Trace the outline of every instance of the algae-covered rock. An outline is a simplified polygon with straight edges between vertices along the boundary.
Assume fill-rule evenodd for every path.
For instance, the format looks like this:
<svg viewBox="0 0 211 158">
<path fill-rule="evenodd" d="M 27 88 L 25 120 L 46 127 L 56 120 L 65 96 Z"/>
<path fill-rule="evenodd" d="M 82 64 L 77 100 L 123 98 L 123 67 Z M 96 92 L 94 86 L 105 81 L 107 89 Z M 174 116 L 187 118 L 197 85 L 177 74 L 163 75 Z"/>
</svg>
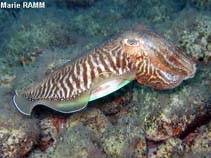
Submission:
<svg viewBox="0 0 211 158">
<path fill-rule="evenodd" d="M 143 131 L 140 127 L 128 126 L 113 126 L 115 127 L 108 128 L 103 134 L 101 138 L 102 146 L 107 155 L 111 156 L 109 157 L 122 158 L 142 158 L 146 157 L 146 143 Z"/>
<path fill-rule="evenodd" d="M 189 54 L 190 54 L 197 59 L 205 60 L 206 61 L 211 59 L 211 19 L 208 15 L 207 17 L 205 16 L 201 17 L 199 16 L 197 17 L 196 17 L 192 27 L 187 30 L 184 30 L 181 35 L 180 42 L 180 46 Z"/>
<path fill-rule="evenodd" d="M 1 115 L 0 116 L 0 152 L 1 158 L 18 158 L 23 156 L 27 154 L 33 147 L 36 143 L 36 141 L 38 137 L 38 128 L 36 124 L 36 122 L 33 118 L 29 119 L 24 117 L 17 112 L 14 108 L 10 101 L 11 97 L 8 92 L 8 89 L 2 88 L 0 86 L 0 101 L 1 99 L 0 107 L 0 111 Z M 1 93 L 4 92 L 3 94 Z"/>
<path fill-rule="evenodd" d="M 11 88 L 12 84 L 12 80 L 13 82 L 16 77 L 12 71 L 12 67 L 10 67 L 6 60 L 4 58 L 0 58 L 0 75 L 1 73 L 0 78 L 0 86 L 4 87 Z"/>
<path fill-rule="evenodd" d="M 88 109 L 90 110 L 83 111 L 79 113 L 74 114 L 71 116 L 66 120 L 66 125 L 67 127 L 71 127 L 73 126 L 81 123 L 89 129 L 97 135 L 95 136 L 100 136 L 105 130 L 111 126 L 111 124 L 104 114 L 99 110 L 97 109 Z"/>
<path fill-rule="evenodd" d="M 155 111 L 151 113 L 145 118 L 144 125 L 146 134 L 148 138 L 154 140 L 158 140 L 165 139 L 172 136 L 178 135 L 189 128 L 191 128 L 190 125 L 196 125 L 196 121 L 207 114 L 208 108 L 206 107 L 206 103 L 209 99 L 210 95 L 210 88 L 211 84 L 210 81 L 211 75 L 208 66 L 203 68 L 199 68 L 197 75 L 194 80 L 194 82 L 188 82 L 192 84 L 190 85 L 184 84 L 176 89 L 169 93 L 163 94 L 166 97 L 162 99 L 158 99 L 156 113 Z M 164 91 L 160 93 L 165 93 Z"/>
<path fill-rule="evenodd" d="M 144 128 L 145 134 L 148 139 L 156 141 L 163 140 L 167 139 L 173 136 L 177 136 L 179 135 L 193 126 L 199 126 L 200 122 L 196 121 L 204 117 L 209 109 L 205 106 L 210 97 L 211 77 L 210 69 L 209 68 L 210 64 L 207 65 L 202 65 L 198 66 L 198 71 L 195 78 L 185 82 L 175 89 L 171 90 L 162 91 L 156 90 L 143 86 L 136 84 L 132 90 L 133 96 L 132 102 L 129 103 L 129 109 L 125 110 L 121 110 L 118 114 L 115 115 L 116 123 L 119 124 L 124 124 L 129 122 L 135 125 L 138 125 Z"/>
<path fill-rule="evenodd" d="M 184 2 L 182 1 L 171 1 L 159 0 L 161 1 L 153 0 L 144 1 L 136 0 L 132 1 L 126 0 L 121 0 L 117 1 L 114 1 L 124 9 L 123 14 L 126 17 L 133 17 L 138 19 L 136 20 L 141 20 L 138 22 L 143 23 L 147 22 L 146 23 L 150 22 L 151 24 L 160 23 L 164 22 L 169 20 L 174 13 L 175 12 L 181 9 L 184 4 Z"/>
<path fill-rule="evenodd" d="M 50 147 L 54 147 L 53 146 L 56 142 L 59 137 L 60 134 L 63 130 L 64 129 L 65 117 L 51 115 L 47 114 L 47 116 L 43 118 L 40 118 L 40 120 L 38 124 L 39 128 L 39 146 L 40 150 L 44 151 Z"/>
<path fill-rule="evenodd" d="M 190 3 L 199 8 L 206 9 L 210 9 L 211 7 L 211 0 L 191 0 Z"/>
<path fill-rule="evenodd" d="M 81 157 L 86 158 L 98 158 L 100 157 L 105 158 L 106 156 L 102 149 L 100 147 L 99 141 L 95 134 L 81 124 L 78 124 L 78 125 L 71 127 L 64 131 L 62 133 L 60 137 L 57 142 L 54 152 L 51 156 L 52 158 L 56 158 L 60 157 L 61 158 L 70 157 L 71 154 L 71 158 L 77 158 Z"/>
<path fill-rule="evenodd" d="M 0 154 L 2 158 L 12 158 L 10 157 L 17 158 L 23 156 L 29 152 L 31 150 L 34 143 L 33 137 L 32 139 L 30 133 L 26 133 L 25 129 L 23 128 L 17 128 L 9 127 L 2 126 L 0 129 L 0 145 L 1 143 L 0 150 Z"/>
<path fill-rule="evenodd" d="M 107 96 L 103 98 L 90 103 L 90 106 L 100 109 L 105 115 L 111 115 L 115 114 L 119 112 L 123 109 L 127 109 L 127 106 L 130 101 L 131 101 L 132 97 L 132 92 L 131 94 L 132 88 L 130 85 L 127 86 L 119 90 L 111 95 Z"/>
<path fill-rule="evenodd" d="M 187 145 L 183 143 L 180 139 L 175 138 L 171 138 L 169 139 L 163 143 L 159 145 L 155 148 L 153 148 L 149 149 L 148 157 L 153 158 L 171 158 L 175 157 L 175 158 L 179 157 L 183 157 L 184 153 L 188 151 L 189 149 Z"/>
<path fill-rule="evenodd" d="M 46 8 L 47 12 L 41 10 L 39 15 L 36 10 L 21 10 L 18 15 L 18 18 L 13 20 L 15 21 L 13 25 L 9 26 L 7 34 L 7 38 L 3 40 L 0 48 L 5 51 L 2 51 L 10 63 L 13 64 L 17 62 L 22 63 L 23 60 L 27 63 L 32 60 L 31 57 L 35 53 L 47 48 L 54 47 L 60 47 L 64 48 L 74 43 L 75 42 L 70 32 L 71 29 L 65 21 L 60 17 L 61 13 L 58 11 L 56 14 L 54 8 Z"/>
<path fill-rule="evenodd" d="M 207 61 L 211 59 L 211 16 L 208 15 L 210 14 L 205 14 L 192 9 L 188 9 L 179 13 L 179 16 L 172 22 L 171 26 L 167 32 L 165 29 L 165 35 L 172 40 L 176 42 L 177 41 L 179 47 L 183 49 L 183 51 L 191 56 L 197 60 L 202 61 Z M 185 18 L 188 17 L 190 18 Z"/>
<path fill-rule="evenodd" d="M 47 149 L 46 150 L 42 152 L 38 150 L 34 150 L 31 154 L 30 152 L 29 158 L 38 158 L 42 157 L 47 158 L 67 158 L 65 157 L 78 158 L 82 157 L 85 158 L 101 158 L 99 157 L 105 158 L 106 154 L 104 153 L 100 143 L 99 138 L 94 132 L 87 127 L 85 127 L 82 123 L 78 122 L 78 123 L 73 125 L 66 128 L 63 128 L 57 136 L 53 143 L 54 144 L 49 145 Z M 53 127 L 49 128 L 52 129 L 52 128 Z"/>
<path fill-rule="evenodd" d="M 209 123 L 207 124 L 202 126 L 196 130 L 194 132 L 192 135 L 196 134 L 195 135 L 195 136 L 191 138 L 188 135 L 188 140 L 190 139 L 190 140 L 189 144 L 190 148 L 189 152 L 187 152 L 184 156 L 184 158 L 197 158 L 201 157 L 205 158 L 209 158 L 211 153 L 211 123 Z"/>
<path fill-rule="evenodd" d="M 0 20 L 1 22 L 0 27 L 1 31 L 1 35 L 6 35 L 8 32 L 7 28 L 9 24 L 10 25 L 11 24 L 13 19 L 15 18 L 13 17 L 12 17 L 9 11 L 2 9 L 0 11 Z M 2 40 L 1 38 L 0 40 Z"/>
<path fill-rule="evenodd" d="M 197 155 L 197 153 L 200 154 L 200 153 L 209 154 L 211 153 L 211 123 L 207 124 L 209 125 L 203 126 L 199 129 L 200 133 L 199 134 L 194 140 L 191 146 L 191 150 L 193 154 Z"/>
<path fill-rule="evenodd" d="M 75 142 L 69 142 L 75 149 L 72 148 L 65 150 L 68 153 L 76 157 L 80 156 L 83 157 L 83 155 L 78 155 L 81 153 L 72 153 L 79 148 L 87 148 L 84 151 L 85 157 L 91 154 L 91 150 L 95 150 L 95 147 L 94 146 L 89 148 L 89 146 L 85 147 L 85 143 L 89 144 L 90 139 L 98 140 L 102 134 L 111 124 L 103 113 L 99 110 L 92 108 L 74 114 L 70 116 L 66 116 L 53 114 L 42 114 L 40 122 L 38 123 L 40 132 L 39 149 L 43 151 L 43 153 L 36 150 L 30 154 L 30 157 L 39 157 L 40 155 L 45 156 L 59 155 L 59 149 L 57 149 L 62 147 L 62 143 L 67 144 L 66 137 L 74 137 L 74 140 L 69 140 Z M 72 131 L 78 128 L 78 134 L 79 134 L 77 138 L 75 138 L 77 134 Z M 102 149 L 99 145 L 96 150 L 102 150 Z M 61 158 L 65 157 L 65 155 L 60 154 Z M 81 142 L 74 146 L 77 141 Z M 72 132 L 68 133 L 68 130 Z M 82 146 L 80 147 L 76 145 Z"/>
</svg>

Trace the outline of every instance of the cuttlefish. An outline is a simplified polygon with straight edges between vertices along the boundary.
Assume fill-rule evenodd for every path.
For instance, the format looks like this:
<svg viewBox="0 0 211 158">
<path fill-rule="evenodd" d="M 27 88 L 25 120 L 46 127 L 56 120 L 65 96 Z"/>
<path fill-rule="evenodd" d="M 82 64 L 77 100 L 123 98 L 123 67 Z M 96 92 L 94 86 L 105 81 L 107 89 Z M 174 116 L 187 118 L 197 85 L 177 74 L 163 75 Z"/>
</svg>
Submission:
<svg viewBox="0 0 211 158">
<path fill-rule="evenodd" d="M 141 27 L 137 28 L 122 34 L 97 48 L 92 50 L 72 63 L 67 64 L 53 72 L 36 85 L 24 89 L 21 93 L 17 92 L 13 98 L 14 106 L 23 114 L 30 115 L 35 107 L 39 105 L 46 106 L 62 113 L 71 113 L 82 110 L 87 106 L 88 102 L 101 98 L 111 93 L 116 91 L 134 80 L 141 84 L 157 89 L 171 89 L 179 85 L 182 81 L 193 77 L 196 70 L 196 66 L 193 60 L 185 55 L 177 48 L 172 44 L 157 34 Z"/>
</svg>

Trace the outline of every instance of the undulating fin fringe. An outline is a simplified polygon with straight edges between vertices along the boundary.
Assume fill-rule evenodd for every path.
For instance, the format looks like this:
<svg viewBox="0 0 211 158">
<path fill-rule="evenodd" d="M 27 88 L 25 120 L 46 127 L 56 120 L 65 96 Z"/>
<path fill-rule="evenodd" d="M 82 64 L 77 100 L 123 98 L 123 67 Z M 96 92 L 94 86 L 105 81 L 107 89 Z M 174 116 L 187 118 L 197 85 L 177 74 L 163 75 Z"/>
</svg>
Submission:
<svg viewBox="0 0 211 158">
<path fill-rule="evenodd" d="M 53 101 L 46 100 L 30 101 L 26 98 L 22 96 L 14 95 L 13 98 L 13 102 L 15 106 L 18 110 L 20 112 L 25 115 L 31 115 L 33 108 L 39 105 L 48 107 L 56 111 L 63 113 L 71 113 L 79 111 L 83 109 L 87 106 L 89 98 L 89 95 L 85 95 L 80 98 L 76 99 L 73 101 Z"/>
</svg>

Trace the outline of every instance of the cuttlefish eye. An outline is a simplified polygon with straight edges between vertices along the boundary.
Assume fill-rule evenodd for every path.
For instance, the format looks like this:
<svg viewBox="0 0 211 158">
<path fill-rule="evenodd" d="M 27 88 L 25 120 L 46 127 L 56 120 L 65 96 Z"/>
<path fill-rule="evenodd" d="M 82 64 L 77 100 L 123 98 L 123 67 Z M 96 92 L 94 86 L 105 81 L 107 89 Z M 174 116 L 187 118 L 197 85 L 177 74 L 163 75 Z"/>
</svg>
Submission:
<svg viewBox="0 0 211 158">
<path fill-rule="evenodd" d="M 129 46 L 139 46 L 140 42 L 139 44 L 139 40 L 135 39 L 124 39 L 124 43 Z"/>
</svg>

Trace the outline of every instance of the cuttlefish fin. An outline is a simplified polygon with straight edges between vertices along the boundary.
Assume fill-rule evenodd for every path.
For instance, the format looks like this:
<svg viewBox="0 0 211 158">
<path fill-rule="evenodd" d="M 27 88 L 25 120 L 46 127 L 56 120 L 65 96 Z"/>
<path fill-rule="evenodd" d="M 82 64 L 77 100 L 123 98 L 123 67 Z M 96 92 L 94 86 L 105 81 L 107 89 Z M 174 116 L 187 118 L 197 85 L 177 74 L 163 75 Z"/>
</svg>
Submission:
<svg viewBox="0 0 211 158">
<path fill-rule="evenodd" d="M 18 110 L 20 112 L 25 115 L 30 115 L 32 111 L 33 107 L 34 109 L 33 102 L 34 101 L 30 101 L 25 98 L 26 97 L 20 96 L 15 94 L 13 97 L 13 102 L 15 106 Z"/>
<path fill-rule="evenodd" d="M 18 110 L 20 112 L 23 114 L 27 115 L 31 115 L 32 112 L 35 107 L 39 105 L 45 106 L 56 111 L 63 113 L 71 113 L 79 111 L 85 108 L 86 108 L 87 105 L 89 100 L 89 96 L 82 96 L 77 99 L 69 101 L 54 101 L 46 100 L 32 101 L 28 100 L 24 97 L 23 96 L 15 95 L 13 98 L 13 102 L 15 106 Z"/>
</svg>

